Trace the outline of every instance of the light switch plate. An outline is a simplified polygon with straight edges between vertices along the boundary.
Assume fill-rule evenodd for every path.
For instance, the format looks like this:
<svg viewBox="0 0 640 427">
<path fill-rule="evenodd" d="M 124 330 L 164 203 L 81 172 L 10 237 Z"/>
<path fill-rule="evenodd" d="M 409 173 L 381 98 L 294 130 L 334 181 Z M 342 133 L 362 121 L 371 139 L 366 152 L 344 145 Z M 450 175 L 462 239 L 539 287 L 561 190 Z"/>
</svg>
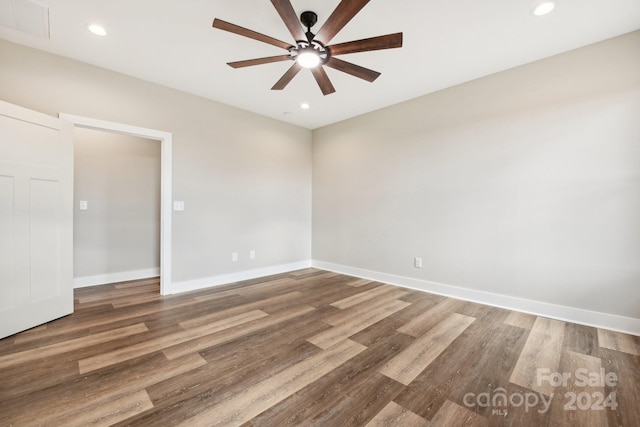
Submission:
<svg viewBox="0 0 640 427">
<path fill-rule="evenodd" d="M 79 203 L 79 209 L 82 210 L 88 210 L 88 201 L 81 200 Z"/>
<path fill-rule="evenodd" d="M 174 201 L 173 203 L 173 207 L 174 211 L 184 211 L 185 209 L 185 205 L 184 201 Z"/>
</svg>

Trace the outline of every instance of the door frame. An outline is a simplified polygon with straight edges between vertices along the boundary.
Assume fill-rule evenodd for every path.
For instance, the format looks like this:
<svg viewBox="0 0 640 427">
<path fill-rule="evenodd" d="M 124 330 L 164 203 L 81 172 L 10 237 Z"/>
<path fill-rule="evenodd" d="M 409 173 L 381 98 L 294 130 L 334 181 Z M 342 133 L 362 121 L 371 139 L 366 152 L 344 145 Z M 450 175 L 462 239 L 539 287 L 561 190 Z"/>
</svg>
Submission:
<svg viewBox="0 0 640 427">
<path fill-rule="evenodd" d="M 74 126 L 79 127 L 140 137 L 156 140 L 161 143 L 161 214 L 160 219 L 161 223 L 160 238 L 160 295 L 167 295 L 172 293 L 171 265 L 172 257 L 172 133 L 163 131 L 102 120 L 84 117 L 60 112 L 59 118 L 71 122 Z"/>
</svg>

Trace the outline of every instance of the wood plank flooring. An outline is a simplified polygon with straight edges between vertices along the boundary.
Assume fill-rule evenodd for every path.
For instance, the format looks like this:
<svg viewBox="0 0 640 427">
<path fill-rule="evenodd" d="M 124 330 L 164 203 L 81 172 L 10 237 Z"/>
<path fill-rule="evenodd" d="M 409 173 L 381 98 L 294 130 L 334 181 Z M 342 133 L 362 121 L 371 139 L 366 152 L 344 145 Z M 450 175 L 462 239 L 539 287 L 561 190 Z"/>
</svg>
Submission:
<svg viewBox="0 0 640 427">
<path fill-rule="evenodd" d="M 640 426 L 640 338 L 633 336 L 462 301 L 310 268 L 293 272 L 175 296 L 160 297 L 157 278 L 75 290 L 75 314 L 0 340 L 0 426 L 240 426 L 244 427 L 319 426 L 415 427 L 450 426 Z"/>
</svg>

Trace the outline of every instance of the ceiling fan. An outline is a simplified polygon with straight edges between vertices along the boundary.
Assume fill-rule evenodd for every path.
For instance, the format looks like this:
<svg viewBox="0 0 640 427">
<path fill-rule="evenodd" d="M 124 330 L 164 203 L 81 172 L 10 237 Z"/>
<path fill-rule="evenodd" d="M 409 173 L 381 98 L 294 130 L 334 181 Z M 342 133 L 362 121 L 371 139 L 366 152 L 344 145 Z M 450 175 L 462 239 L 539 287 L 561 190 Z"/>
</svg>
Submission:
<svg viewBox="0 0 640 427">
<path fill-rule="evenodd" d="M 295 40 L 294 45 L 242 27 L 216 18 L 213 22 L 213 27 L 279 47 L 287 50 L 289 54 L 232 62 L 227 64 L 234 68 L 239 68 L 269 63 L 293 60 L 293 64 L 271 89 L 282 90 L 304 68 L 309 68 L 324 96 L 333 93 L 335 89 L 323 67 L 327 66 L 370 82 L 374 81 L 381 73 L 357 65 L 337 58 L 334 56 L 345 54 L 402 47 L 402 32 L 331 45 L 327 45 L 331 40 L 370 0 L 342 0 L 317 33 L 313 34 L 310 28 L 317 23 L 317 14 L 308 10 L 302 13 L 299 20 L 290 0 L 270 0 Z M 306 33 L 302 26 L 306 27 Z"/>
</svg>

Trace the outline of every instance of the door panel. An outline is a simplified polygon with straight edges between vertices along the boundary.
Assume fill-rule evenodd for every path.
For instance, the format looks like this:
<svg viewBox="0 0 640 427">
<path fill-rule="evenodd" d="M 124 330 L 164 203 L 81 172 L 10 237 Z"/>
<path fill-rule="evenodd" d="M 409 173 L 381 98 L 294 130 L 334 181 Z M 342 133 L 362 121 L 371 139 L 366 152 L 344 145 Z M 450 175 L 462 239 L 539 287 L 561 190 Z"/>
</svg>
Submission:
<svg viewBox="0 0 640 427">
<path fill-rule="evenodd" d="M 0 286 L 0 311 L 6 310 L 14 304 L 13 297 L 11 290 L 13 288 L 14 278 L 12 273 L 14 260 L 12 247 L 14 247 L 13 233 L 14 225 L 14 189 L 15 181 L 12 176 L 0 176 L 0 272 L 2 272 L 2 281 L 8 284 Z"/>
<path fill-rule="evenodd" d="M 30 266 L 29 270 L 31 279 L 31 303 L 52 298 L 60 293 L 60 216 L 58 210 L 58 201 L 60 197 L 60 181 L 37 179 L 30 179 L 30 220 L 29 225 L 30 247 Z"/>
<path fill-rule="evenodd" d="M 73 170 L 72 124 L 61 120 L 6 103 L 0 102 L 0 338 L 19 332 L 68 314 L 73 311 L 72 252 Z"/>
</svg>

